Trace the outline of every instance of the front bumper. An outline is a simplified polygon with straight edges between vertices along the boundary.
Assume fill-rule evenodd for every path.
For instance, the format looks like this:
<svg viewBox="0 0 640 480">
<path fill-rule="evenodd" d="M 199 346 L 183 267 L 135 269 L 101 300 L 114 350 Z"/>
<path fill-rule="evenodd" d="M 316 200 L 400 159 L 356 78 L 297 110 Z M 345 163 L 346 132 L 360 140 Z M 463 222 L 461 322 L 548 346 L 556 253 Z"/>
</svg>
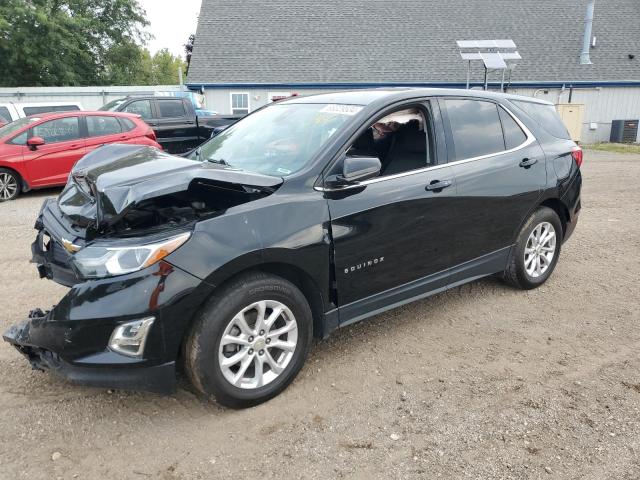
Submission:
<svg viewBox="0 0 640 480">
<path fill-rule="evenodd" d="M 31 318 L 9 328 L 3 335 L 3 339 L 12 345 L 27 358 L 33 369 L 40 370 L 47 370 L 64 379 L 75 383 L 88 386 L 132 390 L 142 390 L 166 394 L 174 392 L 176 388 L 175 371 L 175 361 L 167 362 L 163 364 L 148 366 L 140 366 L 130 365 L 125 369 L 118 354 L 111 352 L 104 352 L 98 360 L 94 354 L 71 363 L 64 361 L 59 354 L 49 350 L 31 345 L 34 330 L 40 329 L 35 325 L 41 324 L 41 319 L 38 315 L 39 310 L 31 313 Z"/>
<path fill-rule="evenodd" d="M 9 328 L 2 337 L 28 359 L 33 368 L 50 371 L 69 380 L 83 385 L 112 388 L 142 390 L 166 393 L 176 390 L 175 368 L 182 339 L 194 314 L 210 292 L 209 287 L 199 279 L 166 262 L 162 261 L 146 269 L 127 275 L 75 284 L 50 312 L 32 311 L 28 319 Z M 113 330 L 121 323 L 152 316 L 155 320 L 147 336 L 144 352 L 141 358 L 127 356 L 110 350 L 108 344 Z"/>
</svg>

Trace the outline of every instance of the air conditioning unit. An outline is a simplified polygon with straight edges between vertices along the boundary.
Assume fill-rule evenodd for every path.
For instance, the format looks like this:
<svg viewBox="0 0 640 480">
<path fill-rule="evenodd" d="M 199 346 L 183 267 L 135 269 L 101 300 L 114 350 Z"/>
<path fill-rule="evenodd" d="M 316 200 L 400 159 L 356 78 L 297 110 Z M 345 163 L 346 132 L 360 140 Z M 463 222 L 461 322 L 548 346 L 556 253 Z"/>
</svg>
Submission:
<svg viewBox="0 0 640 480">
<path fill-rule="evenodd" d="M 639 120 L 613 120 L 612 123 L 610 138 L 610 142 L 621 143 L 633 143 L 637 142 L 638 134 L 638 128 Z"/>
</svg>

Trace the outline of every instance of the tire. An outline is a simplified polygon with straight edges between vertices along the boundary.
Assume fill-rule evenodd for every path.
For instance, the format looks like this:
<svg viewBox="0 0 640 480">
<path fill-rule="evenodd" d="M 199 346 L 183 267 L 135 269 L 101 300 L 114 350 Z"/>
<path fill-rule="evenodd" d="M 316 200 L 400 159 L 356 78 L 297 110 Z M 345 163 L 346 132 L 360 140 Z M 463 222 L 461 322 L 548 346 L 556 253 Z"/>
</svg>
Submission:
<svg viewBox="0 0 640 480">
<path fill-rule="evenodd" d="M 196 318 L 184 344 L 183 351 L 186 372 L 195 388 L 202 394 L 213 395 L 220 404 L 234 408 L 243 408 L 253 406 L 269 400 L 285 389 L 294 379 L 304 363 L 310 347 L 312 336 L 312 315 L 308 302 L 298 288 L 283 278 L 258 272 L 240 276 L 221 288 L 206 304 Z M 262 317 L 265 321 L 262 336 L 256 325 L 261 310 L 265 312 Z M 229 338 L 239 340 L 247 343 L 229 342 Z M 276 317 L 270 326 L 268 317 Z M 276 337 L 277 331 L 287 331 Z M 236 384 L 232 383 L 234 378 L 240 378 Z M 226 344 L 221 345 L 224 335 Z M 243 316 L 242 311 L 250 307 Z M 279 345 L 287 349 L 278 349 Z M 262 375 L 257 372 L 260 367 Z"/>
<path fill-rule="evenodd" d="M 12 170 L 4 168 L 0 168 L 0 202 L 9 201 L 15 199 L 21 192 L 22 183 L 19 174 Z"/>
<path fill-rule="evenodd" d="M 530 216 L 520 231 L 515 245 L 511 253 L 508 265 L 503 275 L 503 279 L 509 284 L 517 288 L 526 290 L 536 288 L 546 282 L 553 272 L 560 254 L 563 232 L 561 222 L 556 212 L 548 207 L 540 207 Z M 537 238 L 543 239 L 550 238 L 547 242 L 538 242 Z M 548 236 L 552 229 L 556 237 L 552 238 Z M 555 240 L 551 246 L 551 240 Z M 536 238 L 537 233 L 541 234 Z"/>
</svg>

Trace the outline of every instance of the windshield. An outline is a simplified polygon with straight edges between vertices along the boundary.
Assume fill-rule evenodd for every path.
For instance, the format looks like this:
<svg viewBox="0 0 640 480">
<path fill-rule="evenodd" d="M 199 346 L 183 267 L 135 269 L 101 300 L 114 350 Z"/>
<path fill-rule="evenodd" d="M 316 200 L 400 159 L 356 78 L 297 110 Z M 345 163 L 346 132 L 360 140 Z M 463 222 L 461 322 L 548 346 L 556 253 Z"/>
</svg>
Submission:
<svg viewBox="0 0 640 480">
<path fill-rule="evenodd" d="M 256 172 L 268 175 L 287 176 L 303 168 L 338 129 L 353 115 L 363 107 L 352 105 L 314 104 L 296 104 L 272 105 L 245 118 L 220 133 L 192 153 L 189 158 L 220 163 L 244 170 Z"/>
<path fill-rule="evenodd" d="M 119 105 L 123 103 L 126 99 L 127 98 L 121 98 L 112 101 L 104 105 L 98 110 L 102 111 L 115 111 Z"/>
<path fill-rule="evenodd" d="M 38 121 L 42 118 L 38 117 L 27 117 L 25 118 L 21 118 L 0 128 L 0 138 L 10 135 L 18 131 L 27 125 L 29 125 Z"/>
</svg>

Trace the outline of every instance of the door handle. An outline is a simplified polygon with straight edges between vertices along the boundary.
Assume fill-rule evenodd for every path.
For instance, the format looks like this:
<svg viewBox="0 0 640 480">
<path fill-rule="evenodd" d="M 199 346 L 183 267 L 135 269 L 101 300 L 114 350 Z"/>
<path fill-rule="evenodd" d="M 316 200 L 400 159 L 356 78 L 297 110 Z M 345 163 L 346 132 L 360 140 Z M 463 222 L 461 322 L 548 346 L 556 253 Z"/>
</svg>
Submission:
<svg viewBox="0 0 640 480">
<path fill-rule="evenodd" d="M 435 193 L 442 191 L 443 189 L 448 187 L 452 185 L 452 181 L 448 180 L 433 180 L 430 184 L 425 187 L 425 190 L 430 191 L 437 192 Z"/>
<path fill-rule="evenodd" d="M 535 158 L 524 158 L 519 164 L 519 166 L 524 168 L 527 169 L 538 162 L 539 161 Z"/>
</svg>

